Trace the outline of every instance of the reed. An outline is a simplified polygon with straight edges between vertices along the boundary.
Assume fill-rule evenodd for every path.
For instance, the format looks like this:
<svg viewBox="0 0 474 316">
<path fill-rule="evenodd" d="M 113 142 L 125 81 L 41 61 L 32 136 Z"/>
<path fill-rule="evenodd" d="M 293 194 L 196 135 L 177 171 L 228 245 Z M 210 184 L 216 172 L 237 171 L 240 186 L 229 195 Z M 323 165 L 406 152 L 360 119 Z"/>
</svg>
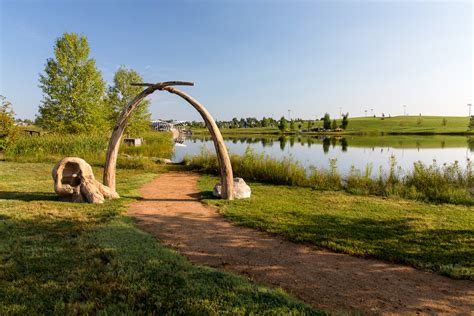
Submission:
<svg viewBox="0 0 474 316">
<path fill-rule="evenodd" d="M 437 203 L 445 203 L 469 205 L 474 205 L 474 177 L 471 161 L 468 161 L 466 168 L 462 168 L 458 162 L 441 166 L 437 165 L 435 160 L 432 165 L 426 165 L 421 162 L 415 163 L 412 171 L 403 170 L 398 166 L 394 155 L 390 158 L 388 170 L 379 169 L 378 174 L 374 174 L 372 165 L 367 165 L 364 171 L 352 167 L 350 172 L 343 176 L 338 172 L 337 163 L 335 159 L 330 160 L 330 168 L 321 168 L 311 167 L 307 170 L 297 161 L 290 157 L 278 160 L 263 154 L 257 154 L 248 147 L 244 155 L 230 155 L 235 177 L 241 177 L 247 180 L 280 185 L 289 185 L 305 187 L 311 187 L 318 190 L 343 190 L 351 194 L 362 195 L 395 196 Z M 218 174 L 219 170 L 216 156 L 204 148 L 199 155 L 185 158 L 185 165 L 190 169 L 212 174 Z"/>
<path fill-rule="evenodd" d="M 40 136 L 21 136 L 5 151 L 4 156 L 6 160 L 20 162 L 55 162 L 64 157 L 71 156 L 75 156 L 83 158 L 90 164 L 98 166 L 103 166 L 105 162 L 107 146 L 108 146 L 108 135 L 102 134 L 55 134 L 53 133 Z M 173 151 L 173 143 L 170 133 L 165 133 L 149 132 L 144 135 L 144 145 L 137 147 L 122 145 L 120 149 L 120 154 L 117 164 L 118 168 L 124 168 L 131 169 L 135 168 L 142 169 L 149 169 L 153 167 L 155 158 L 171 158 Z"/>
</svg>

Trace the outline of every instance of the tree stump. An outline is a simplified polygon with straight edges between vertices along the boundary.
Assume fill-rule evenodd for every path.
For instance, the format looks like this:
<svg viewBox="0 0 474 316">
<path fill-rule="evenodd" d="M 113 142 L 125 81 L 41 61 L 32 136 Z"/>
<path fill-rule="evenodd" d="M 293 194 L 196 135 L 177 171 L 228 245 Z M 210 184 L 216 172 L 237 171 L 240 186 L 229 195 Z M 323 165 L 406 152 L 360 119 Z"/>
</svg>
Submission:
<svg viewBox="0 0 474 316">
<path fill-rule="evenodd" d="M 108 187 L 97 181 L 94 176 L 91 166 L 83 159 L 76 157 L 68 157 L 64 158 L 56 164 L 52 171 L 52 175 L 54 182 L 54 191 L 66 201 L 77 202 L 103 203 L 105 199 L 112 199 L 119 198 L 119 195 Z"/>
</svg>

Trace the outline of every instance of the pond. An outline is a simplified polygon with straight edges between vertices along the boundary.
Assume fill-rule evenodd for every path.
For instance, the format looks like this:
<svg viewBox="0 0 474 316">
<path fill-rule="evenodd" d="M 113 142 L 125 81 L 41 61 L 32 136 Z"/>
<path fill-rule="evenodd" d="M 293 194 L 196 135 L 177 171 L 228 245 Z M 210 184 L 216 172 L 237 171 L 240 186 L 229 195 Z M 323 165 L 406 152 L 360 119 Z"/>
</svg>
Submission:
<svg viewBox="0 0 474 316">
<path fill-rule="evenodd" d="M 435 159 L 438 164 L 459 162 L 464 167 L 474 148 L 474 138 L 462 136 L 446 136 L 442 135 L 428 136 L 412 136 L 402 135 L 380 136 L 350 136 L 338 137 L 316 136 L 309 137 L 303 136 L 288 136 L 248 135 L 250 136 L 225 137 L 225 142 L 230 152 L 236 154 L 243 154 L 249 147 L 257 153 L 262 153 L 278 159 L 285 157 L 291 157 L 301 163 L 306 167 L 315 166 L 319 168 L 327 168 L 331 159 L 336 159 L 338 170 L 342 173 L 347 173 L 352 166 L 363 171 L 370 164 L 376 174 L 381 166 L 384 170 L 388 170 L 390 157 L 394 155 L 397 163 L 403 170 L 411 170 L 414 162 L 421 161 L 430 165 Z M 211 136 L 193 136 L 185 139 L 180 139 L 176 145 L 173 160 L 179 162 L 187 155 L 191 156 L 197 154 L 205 148 L 214 152 Z"/>
</svg>

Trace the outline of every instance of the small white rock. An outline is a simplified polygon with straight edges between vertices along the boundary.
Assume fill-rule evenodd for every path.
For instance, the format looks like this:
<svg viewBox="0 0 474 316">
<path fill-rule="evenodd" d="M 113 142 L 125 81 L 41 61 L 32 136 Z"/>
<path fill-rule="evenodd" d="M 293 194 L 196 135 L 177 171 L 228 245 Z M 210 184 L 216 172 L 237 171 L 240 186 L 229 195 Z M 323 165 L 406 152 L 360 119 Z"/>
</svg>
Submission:
<svg viewBox="0 0 474 316">
<path fill-rule="evenodd" d="M 245 182 L 242 178 L 234 178 L 233 184 L 234 186 L 234 198 L 239 199 L 250 198 L 251 194 L 251 190 L 250 188 Z M 221 197 L 222 187 L 222 185 L 219 181 L 214 187 L 213 191 L 213 195 L 217 197 Z"/>
</svg>

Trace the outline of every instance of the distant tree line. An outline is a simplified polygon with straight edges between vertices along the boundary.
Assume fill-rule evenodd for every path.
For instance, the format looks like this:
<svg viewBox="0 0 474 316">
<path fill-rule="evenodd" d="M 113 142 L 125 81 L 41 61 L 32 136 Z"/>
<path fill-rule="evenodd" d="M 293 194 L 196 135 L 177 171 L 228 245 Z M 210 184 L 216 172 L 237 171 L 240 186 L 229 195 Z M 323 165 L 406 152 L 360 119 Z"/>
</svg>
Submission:
<svg viewBox="0 0 474 316">
<path fill-rule="evenodd" d="M 278 120 L 264 116 L 261 120 L 254 117 L 240 118 L 241 119 L 235 117 L 229 121 L 215 121 L 219 128 L 227 128 L 231 129 L 242 128 L 263 128 L 267 127 L 274 128 L 278 128 L 281 132 L 300 130 L 304 129 L 308 131 L 315 128 L 327 130 L 334 130 L 340 128 L 345 130 L 349 123 L 349 114 L 347 113 L 342 115 L 342 120 L 331 120 L 330 116 L 327 112 L 320 120 L 304 120 L 300 118 L 292 119 L 288 119 L 283 116 Z M 193 121 L 187 123 L 194 128 L 205 128 L 205 122 Z M 323 126 L 320 127 L 321 124 L 317 121 L 323 121 Z"/>
<path fill-rule="evenodd" d="M 344 114 L 339 124 L 337 120 L 331 120 L 330 116 L 327 112 L 320 120 L 304 120 L 300 118 L 288 120 L 284 115 L 278 120 L 264 116 L 261 120 L 254 117 L 240 118 L 241 119 L 235 117 L 229 121 L 216 121 L 216 124 L 221 128 L 227 128 L 231 129 L 238 128 L 263 128 L 267 127 L 280 129 L 282 131 L 291 131 L 305 129 L 309 130 L 321 126 L 316 122 L 323 121 L 322 129 L 329 130 L 339 128 L 346 129 L 349 123 L 349 114 Z M 204 122 L 196 121 L 188 122 L 191 127 L 198 128 L 206 128 Z"/>
</svg>

